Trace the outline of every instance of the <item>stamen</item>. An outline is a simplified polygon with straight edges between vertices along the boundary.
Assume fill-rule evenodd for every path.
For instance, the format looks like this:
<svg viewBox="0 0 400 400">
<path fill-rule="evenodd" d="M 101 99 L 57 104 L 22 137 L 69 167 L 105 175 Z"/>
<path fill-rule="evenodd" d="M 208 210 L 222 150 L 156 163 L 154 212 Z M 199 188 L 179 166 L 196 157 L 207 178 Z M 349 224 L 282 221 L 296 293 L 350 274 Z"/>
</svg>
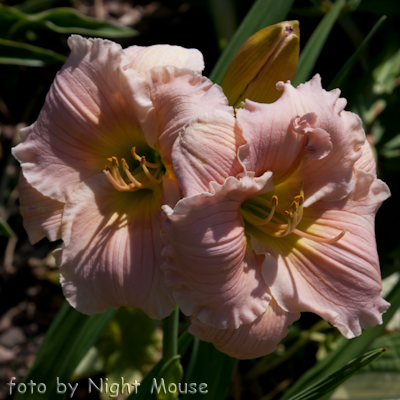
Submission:
<svg viewBox="0 0 400 400">
<path fill-rule="evenodd" d="M 139 181 L 130 173 L 128 164 L 126 163 L 125 159 L 121 159 L 122 166 L 124 170 L 124 171 L 131 182 L 138 188 L 143 189 L 147 188 L 151 186 L 151 182 L 144 184 Z"/>
<path fill-rule="evenodd" d="M 339 235 L 333 238 L 325 238 L 312 235 L 301 231 L 297 229 L 294 229 L 293 232 L 294 233 L 299 236 L 312 240 L 316 242 L 331 244 L 329 243 L 335 243 L 341 239 L 345 234 L 348 231 L 344 230 L 339 234 Z"/>
<path fill-rule="evenodd" d="M 152 183 L 157 184 L 161 183 L 162 181 L 162 179 L 160 180 L 155 179 L 154 177 L 149 171 L 144 162 L 143 165 L 141 165 L 146 175 Z"/>
<path fill-rule="evenodd" d="M 142 166 L 143 164 L 150 168 L 157 168 L 161 166 L 159 165 L 161 164 L 148 162 L 144 156 L 141 157 L 137 155 L 135 146 L 131 150 L 131 152 L 134 158 L 141 163 L 140 165 Z"/>
<path fill-rule="evenodd" d="M 109 181 L 114 187 L 116 189 L 119 191 L 135 191 L 139 189 L 133 186 L 125 184 L 124 186 L 120 185 L 114 178 L 112 174 L 111 172 L 110 174 L 110 169 L 106 167 L 107 168 L 103 171 L 106 175 Z"/>
</svg>

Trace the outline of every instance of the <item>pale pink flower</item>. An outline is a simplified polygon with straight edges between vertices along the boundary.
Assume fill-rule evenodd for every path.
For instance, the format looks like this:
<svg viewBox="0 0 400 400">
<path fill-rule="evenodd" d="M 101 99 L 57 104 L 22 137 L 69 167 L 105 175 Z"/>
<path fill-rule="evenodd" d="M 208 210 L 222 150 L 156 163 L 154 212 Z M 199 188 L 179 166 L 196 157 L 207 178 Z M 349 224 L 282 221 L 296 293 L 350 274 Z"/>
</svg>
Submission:
<svg viewBox="0 0 400 400">
<path fill-rule="evenodd" d="M 13 154 L 21 164 L 20 199 L 25 228 L 33 244 L 46 236 L 51 240 L 62 238 L 63 245 L 55 254 L 60 270 L 62 287 L 67 300 L 80 311 L 88 314 L 102 312 L 111 306 L 118 307 L 122 305 L 141 308 L 153 318 L 162 318 L 170 314 L 175 304 L 160 268 L 162 262 L 161 219 L 161 204 L 174 205 L 179 198 L 179 189 L 173 174 L 170 155 L 173 143 L 182 127 L 193 117 L 216 108 L 227 109 L 227 101 L 220 88 L 201 75 L 204 64 L 201 52 L 174 46 L 162 45 L 147 47 L 134 46 L 124 50 L 117 44 L 106 40 L 84 38 L 74 35 L 68 39 L 71 55 L 55 79 L 37 121 L 21 132 L 23 142 L 13 149 Z"/>
<path fill-rule="evenodd" d="M 309 311 L 317 314 L 336 326 L 347 339 L 360 335 L 362 329 L 382 322 L 381 315 L 390 305 L 380 297 L 381 281 L 374 231 L 374 217 L 380 205 L 390 194 L 387 185 L 376 178 L 375 162 L 358 115 L 343 110 L 347 100 L 339 98 L 340 90 L 324 91 L 318 76 L 295 89 L 288 83 L 279 82 L 277 86 L 284 94 L 273 104 L 263 104 L 247 101 L 243 109 L 236 110 L 236 119 L 232 112 L 218 111 L 205 114 L 188 124 L 175 143 L 172 154 L 175 174 L 185 196 L 174 208 L 163 206 L 167 216 L 164 232 L 165 247 L 163 253 L 166 260 L 162 267 L 166 275 L 166 282 L 184 313 L 193 316 L 190 331 L 202 340 L 213 342 L 218 349 L 236 358 L 254 358 L 270 353 L 287 333 L 287 327 L 300 317 L 300 312 Z"/>
</svg>

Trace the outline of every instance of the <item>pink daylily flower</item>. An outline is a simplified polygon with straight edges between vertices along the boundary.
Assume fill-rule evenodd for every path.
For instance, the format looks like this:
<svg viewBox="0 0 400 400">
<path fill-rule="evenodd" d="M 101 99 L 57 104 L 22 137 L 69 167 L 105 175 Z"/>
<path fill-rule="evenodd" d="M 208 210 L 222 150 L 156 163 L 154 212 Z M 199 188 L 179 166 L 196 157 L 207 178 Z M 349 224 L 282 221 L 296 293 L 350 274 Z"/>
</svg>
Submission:
<svg viewBox="0 0 400 400">
<path fill-rule="evenodd" d="M 336 327 L 347 339 L 360 335 L 362 329 L 382 323 L 381 315 L 390 305 L 380 297 L 381 279 L 374 232 L 374 217 L 380 205 L 390 194 L 388 186 L 376 177 L 375 162 L 358 115 L 343 110 L 347 100 L 339 98 L 340 90 L 324 91 L 319 75 L 295 89 L 288 83 L 279 82 L 277 86 L 284 94 L 273 104 L 260 104 L 247 100 L 243 109 L 237 109 L 236 113 L 218 110 L 201 116 L 187 125 L 174 144 L 172 158 L 175 174 L 184 196 L 174 208 L 165 204 L 166 219 L 163 232 L 166 282 L 184 313 L 193 316 L 190 332 L 203 340 L 213 342 L 218 349 L 237 358 L 255 358 L 270 353 L 287 333 L 287 328 L 305 311 L 316 313 Z"/>
<path fill-rule="evenodd" d="M 201 75 L 204 65 L 201 52 L 175 46 L 161 45 L 146 48 L 134 46 L 124 50 L 117 44 L 107 40 L 87 39 L 74 35 L 67 40 L 71 50 L 70 56 L 53 83 L 37 121 L 21 132 L 23 142 L 13 149 L 13 154 L 21 164 L 20 199 L 25 228 L 32 244 L 47 236 L 50 240 L 63 239 L 62 247 L 55 254 L 60 271 L 63 291 L 71 305 L 86 314 L 99 313 L 110 307 L 128 306 L 141 308 L 151 317 L 159 319 L 169 315 L 176 305 L 160 269 L 162 244 L 160 230 L 162 225 L 161 204 L 174 206 L 180 195 L 171 165 L 172 146 L 181 128 L 190 120 L 201 113 L 218 108 L 228 110 L 227 101 L 220 88 Z"/>
</svg>

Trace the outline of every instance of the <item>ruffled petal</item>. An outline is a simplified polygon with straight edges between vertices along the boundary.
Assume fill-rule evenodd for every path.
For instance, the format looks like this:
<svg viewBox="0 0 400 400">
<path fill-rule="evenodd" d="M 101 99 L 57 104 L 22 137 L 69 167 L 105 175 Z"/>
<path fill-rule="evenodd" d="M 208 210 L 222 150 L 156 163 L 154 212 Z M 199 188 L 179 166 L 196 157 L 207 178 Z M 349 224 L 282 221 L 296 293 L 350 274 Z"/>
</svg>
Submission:
<svg viewBox="0 0 400 400">
<path fill-rule="evenodd" d="M 74 34 L 67 40 L 71 50 L 70 57 L 56 77 L 37 121 L 25 130 L 26 140 L 13 149 L 14 156 L 20 161 L 25 178 L 39 192 L 55 200 L 66 202 L 75 187 L 82 181 L 102 171 L 108 157 L 115 156 L 129 160 L 131 147 L 136 146 L 138 151 L 147 146 L 142 129 L 148 130 L 156 124 L 153 107 L 149 97 L 149 90 L 144 78 L 128 67 L 129 61 L 119 45 L 110 41 L 98 39 L 85 39 Z"/>
<path fill-rule="evenodd" d="M 236 329 L 242 324 L 251 322 L 264 312 L 268 305 L 270 297 L 260 274 L 261 257 L 256 257 L 251 249 L 247 247 L 243 221 L 239 211 L 242 200 L 271 189 L 271 173 L 267 173 L 261 177 L 254 179 L 246 175 L 238 179 L 230 177 L 222 186 L 214 182 L 210 182 L 210 193 L 203 193 L 185 198 L 178 202 L 174 210 L 166 206 L 162 207 L 167 214 L 163 239 L 166 246 L 162 253 L 166 260 L 162 267 L 166 277 L 166 284 L 172 289 L 175 300 L 186 315 L 194 315 L 203 323 L 221 329 Z"/>
<path fill-rule="evenodd" d="M 138 46 L 132 46 L 125 49 L 124 50 L 130 60 L 129 67 L 140 73 L 145 72 L 154 67 L 173 66 L 180 68 L 186 68 L 194 71 L 200 73 L 204 70 L 204 62 L 203 57 L 200 51 L 196 49 L 187 49 L 179 46 L 163 45 L 155 45 L 146 47 Z"/>
<path fill-rule="evenodd" d="M 389 197 L 389 190 L 383 182 L 375 179 L 373 175 L 358 169 L 356 172 L 357 182 L 354 190 L 348 198 L 336 202 L 320 201 L 304 211 L 303 219 L 298 227 L 303 232 L 318 237 L 332 238 L 338 236 L 343 229 L 347 231 L 343 237 L 335 243 L 330 244 L 322 243 L 292 234 L 282 239 L 269 238 L 264 240 L 252 237 L 252 246 L 257 254 L 265 254 L 266 258 L 263 267 L 263 276 L 278 304 L 287 311 L 311 311 L 321 316 L 339 329 L 343 335 L 349 338 L 360 335 L 361 329 L 383 323 L 381 315 L 390 305 L 380 297 L 381 279 L 374 232 L 374 216 L 382 201 Z"/>
<path fill-rule="evenodd" d="M 81 184 L 73 193 L 65 206 L 63 222 L 63 246 L 56 254 L 57 263 L 60 268 L 61 279 L 64 295 L 73 307 L 85 314 L 100 313 L 111 307 L 127 306 L 140 308 L 153 318 L 160 319 L 169 315 L 174 308 L 174 303 L 170 291 L 166 286 L 160 267 L 162 260 L 161 254 L 162 244 L 160 233 L 161 223 L 160 205 L 162 201 L 161 194 L 156 195 L 147 189 L 136 192 L 119 192 L 113 189 L 105 176 L 101 174 L 93 177 Z"/>
<path fill-rule="evenodd" d="M 30 241 L 33 245 L 45 237 L 46 237 L 51 241 L 53 241 L 61 238 L 61 224 L 64 206 L 65 204 L 44 196 L 36 190 L 32 188 L 21 173 L 19 179 L 18 191 L 19 191 L 20 212 L 23 218 L 23 225 L 28 235 Z"/>
<path fill-rule="evenodd" d="M 232 113 L 232 108 L 228 106 L 228 101 L 219 86 L 214 84 L 208 79 L 194 72 L 187 69 L 180 69 L 173 67 L 167 67 L 163 68 L 154 68 L 146 74 L 151 90 L 151 98 L 153 102 L 157 116 L 158 132 L 151 131 L 146 133 L 146 138 L 149 144 L 157 149 L 162 156 L 164 165 L 170 166 L 171 162 L 170 157 L 173 144 L 179 133 L 186 123 L 204 113 L 212 111 L 216 109 L 227 111 Z"/>
<path fill-rule="evenodd" d="M 339 98 L 340 91 L 336 89 L 328 92 L 322 89 L 320 76 L 316 75 L 312 80 L 295 88 L 289 83 L 279 83 L 278 87 L 285 90 L 279 100 L 272 104 L 255 105 L 247 101 L 244 110 L 238 110 L 238 120 L 243 129 L 243 135 L 249 143 L 250 152 L 240 156 L 248 170 L 255 171 L 257 175 L 267 170 L 272 170 L 275 184 L 285 181 L 285 187 L 298 189 L 304 182 L 305 206 L 309 206 L 320 199 L 339 200 L 345 197 L 353 190 L 355 183 L 353 167 L 362 154 L 362 147 L 365 142 L 365 136 L 360 118 L 352 113 L 343 111 L 347 101 Z M 297 125 L 293 123 L 293 118 L 297 119 Z"/>
<path fill-rule="evenodd" d="M 208 342 L 212 342 L 216 348 L 220 351 L 238 359 L 251 359 L 261 357 L 271 353 L 276 350 L 278 344 L 289 332 L 287 328 L 300 317 L 300 313 L 287 313 L 279 307 L 273 298 L 272 298 L 266 311 L 253 322 L 249 324 L 242 325 L 237 329 L 217 329 L 202 323 L 196 318 L 192 319 L 192 324 L 188 331 L 201 340 Z"/>
<path fill-rule="evenodd" d="M 362 149 L 362 154 L 360 158 L 356 161 L 355 166 L 355 167 L 372 174 L 376 177 L 376 163 L 374 155 L 371 146 L 368 141 L 366 141 Z"/>
<path fill-rule="evenodd" d="M 184 197 L 207 191 L 209 187 L 209 182 L 214 181 L 221 184 L 230 176 L 236 176 L 244 170 L 237 157 L 238 148 L 245 144 L 241 131 L 237 124 L 231 112 L 219 111 L 204 114 L 200 117 L 190 122 L 180 134 L 174 145 L 172 155 L 175 176 L 181 184 L 182 192 Z"/>
</svg>

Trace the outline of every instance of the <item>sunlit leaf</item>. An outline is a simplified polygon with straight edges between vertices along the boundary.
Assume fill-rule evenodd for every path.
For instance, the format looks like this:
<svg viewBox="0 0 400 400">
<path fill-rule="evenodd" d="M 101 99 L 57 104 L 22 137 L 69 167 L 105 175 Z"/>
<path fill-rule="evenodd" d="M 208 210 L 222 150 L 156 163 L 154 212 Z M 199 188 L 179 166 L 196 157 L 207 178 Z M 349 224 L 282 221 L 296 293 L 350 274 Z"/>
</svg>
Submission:
<svg viewBox="0 0 400 400">
<path fill-rule="evenodd" d="M 343 338 L 337 347 L 333 350 L 323 359 L 316 364 L 299 378 L 285 393 L 280 400 L 286 400 L 325 377 L 328 373 L 329 375 L 346 363 L 364 353 L 378 336 L 379 337 L 396 311 L 400 306 L 400 280 L 385 299 L 392 304 L 383 316 L 383 324 L 364 330 L 361 336 L 350 340 Z"/>
<path fill-rule="evenodd" d="M 33 14 L 27 14 L 12 7 L 0 5 L 0 31 L 3 35 L 6 31 L 9 39 L 28 30 L 33 30 L 44 29 L 63 34 L 69 34 L 73 33 L 91 36 L 106 37 L 110 38 L 135 36 L 138 32 L 122 25 L 118 25 L 103 21 L 99 21 L 93 18 L 85 16 L 77 10 L 70 8 L 56 8 Z"/>
<path fill-rule="evenodd" d="M 115 313 L 115 309 L 109 309 L 106 313 L 89 316 L 81 314 L 65 302 L 50 327 L 40 348 L 35 361 L 25 377 L 23 382 L 41 382 L 46 384 L 46 390 L 45 394 L 41 394 L 36 391 L 29 395 L 29 399 L 43 400 L 56 398 L 57 390 L 57 381 L 67 385 L 70 381 L 71 376 L 76 367 L 96 341 L 106 325 Z M 23 394 L 16 393 L 14 400 L 24 400 L 27 396 Z"/>
<path fill-rule="evenodd" d="M 318 382 L 312 385 L 303 391 L 292 397 L 288 400 L 317 400 L 333 391 L 338 386 L 364 367 L 383 355 L 386 350 L 385 348 L 374 350 L 363 355 L 352 361 L 334 373 L 324 378 Z"/>
<path fill-rule="evenodd" d="M 30 66 L 43 66 L 47 64 L 58 63 L 62 63 L 66 61 L 66 57 L 51 50 L 46 49 L 28 44 L 4 39 L 0 39 L 0 64 L 8 64 Z"/>
</svg>

